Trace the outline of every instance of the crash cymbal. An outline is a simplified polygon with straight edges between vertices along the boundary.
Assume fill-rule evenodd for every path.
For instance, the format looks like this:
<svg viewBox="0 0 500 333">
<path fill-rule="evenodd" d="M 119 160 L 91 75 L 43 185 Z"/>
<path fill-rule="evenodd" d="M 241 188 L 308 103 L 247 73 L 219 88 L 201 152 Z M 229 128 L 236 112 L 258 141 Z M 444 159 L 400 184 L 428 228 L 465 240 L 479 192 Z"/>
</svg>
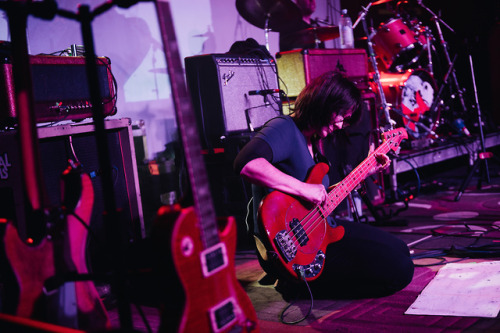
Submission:
<svg viewBox="0 0 500 333">
<path fill-rule="evenodd" d="M 236 0 L 236 7 L 240 15 L 247 21 L 253 25 L 262 29 L 266 29 L 266 18 L 267 20 L 267 28 L 273 31 L 280 32 L 293 31 L 297 24 L 303 19 L 299 8 L 290 0 Z"/>
<path fill-rule="evenodd" d="M 314 27 L 299 31 L 295 33 L 292 33 L 292 37 L 297 43 L 304 44 L 314 44 L 317 40 L 321 42 L 338 38 L 340 36 L 339 31 L 339 26 L 334 26 L 332 27 Z"/>
</svg>

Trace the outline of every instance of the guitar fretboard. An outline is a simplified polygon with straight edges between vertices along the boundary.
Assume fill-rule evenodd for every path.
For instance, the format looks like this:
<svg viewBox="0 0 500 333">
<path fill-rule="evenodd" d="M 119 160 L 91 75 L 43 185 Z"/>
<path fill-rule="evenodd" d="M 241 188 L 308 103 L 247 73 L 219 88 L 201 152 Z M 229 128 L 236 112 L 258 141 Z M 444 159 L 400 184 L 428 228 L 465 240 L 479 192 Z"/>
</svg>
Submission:
<svg viewBox="0 0 500 333">
<path fill-rule="evenodd" d="M 184 78 L 184 74 L 178 50 L 174 27 L 171 17 L 170 7 L 167 1 L 157 1 L 157 10 L 164 14 L 159 16 L 159 23 L 162 34 L 169 76 L 171 85 L 175 111 L 184 150 L 187 167 L 192 190 L 195 209 L 197 213 L 202 241 L 204 248 L 208 248 L 216 244 L 220 241 L 217 227 L 216 215 L 211 197 L 209 184 L 203 157 L 201 153 L 201 147 L 196 124 L 195 116 L 187 90 Z"/>
<path fill-rule="evenodd" d="M 404 129 L 398 129 L 386 134 L 386 140 L 360 164 L 355 169 L 350 172 L 348 176 L 339 183 L 328 194 L 326 202 L 320 208 L 323 216 L 327 216 L 332 213 L 335 208 L 362 182 L 369 174 L 378 163 L 375 156 L 381 153 L 385 154 L 391 150 L 396 150 L 398 147 L 402 139 L 408 137 Z"/>
</svg>

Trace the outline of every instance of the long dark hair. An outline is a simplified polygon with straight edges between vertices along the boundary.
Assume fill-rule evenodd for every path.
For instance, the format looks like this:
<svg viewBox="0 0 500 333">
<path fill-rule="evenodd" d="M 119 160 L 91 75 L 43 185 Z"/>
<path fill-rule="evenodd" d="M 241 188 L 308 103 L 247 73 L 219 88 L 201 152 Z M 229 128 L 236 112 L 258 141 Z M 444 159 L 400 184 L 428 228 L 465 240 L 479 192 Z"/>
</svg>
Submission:
<svg viewBox="0 0 500 333">
<path fill-rule="evenodd" d="M 339 72 L 326 72 L 314 79 L 300 92 L 292 109 L 294 119 L 297 125 L 300 130 L 309 129 L 319 129 L 323 126 L 330 124 L 334 115 L 338 115 L 345 116 L 352 109 L 353 113 L 349 122 L 354 123 L 360 118 L 361 110 L 361 92 L 349 79 Z"/>
</svg>

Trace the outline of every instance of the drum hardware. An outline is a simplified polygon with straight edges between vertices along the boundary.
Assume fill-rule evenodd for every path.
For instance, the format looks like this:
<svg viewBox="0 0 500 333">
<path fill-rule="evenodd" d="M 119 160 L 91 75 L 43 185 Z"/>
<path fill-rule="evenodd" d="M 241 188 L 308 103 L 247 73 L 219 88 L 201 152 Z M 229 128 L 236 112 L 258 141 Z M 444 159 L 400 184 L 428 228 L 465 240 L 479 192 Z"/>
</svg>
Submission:
<svg viewBox="0 0 500 333">
<path fill-rule="evenodd" d="M 367 43 L 369 59 L 372 65 L 374 72 L 374 76 L 373 80 L 377 86 L 377 91 L 379 95 L 381 103 L 381 109 L 384 114 L 387 123 L 386 125 L 387 129 L 392 129 L 395 122 L 391 119 L 389 111 L 389 107 L 386 100 L 385 96 L 380 80 L 380 72 L 378 71 L 377 62 L 371 38 L 371 35 L 368 28 L 365 17 L 370 7 L 370 5 L 363 9 L 364 15 L 360 15 L 360 19 L 363 25 L 364 30 L 367 37 Z"/>
<path fill-rule="evenodd" d="M 445 87 L 447 86 L 450 76 L 453 72 L 455 63 L 457 59 L 457 55 L 455 55 L 453 60 L 450 65 L 443 79 L 443 81 L 435 98 L 430 108 L 430 111 L 434 112 L 438 108 L 438 104 L 443 104 L 441 97 Z"/>
<path fill-rule="evenodd" d="M 448 50 L 447 43 L 443 35 L 440 24 L 441 23 L 453 33 L 456 33 L 453 29 L 429 8 L 423 4 L 423 0 L 417 0 L 417 2 L 420 6 L 431 14 L 432 20 L 435 24 L 438 35 L 439 41 L 443 49 L 443 53 L 445 57 L 449 67 L 449 71 L 453 80 L 453 85 L 457 92 L 462 109 L 464 112 L 467 111 L 463 95 L 463 92 L 459 85 L 453 66 Z"/>
<path fill-rule="evenodd" d="M 415 127 L 416 128 L 417 126 L 424 130 L 426 133 L 430 134 L 433 138 L 437 138 L 439 136 L 434 132 L 435 131 L 421 122 L 415 120 L 410 117 L 402 112 L 401 110 L 394 108 L 390 109 L 399 115 L 403 118 L 407 120 L 408 123 L 412 123 Z M 423 140 L 428 140 L 428 138 L 423 138 Z"/>
<path fill-rule="evenodd" d="M 480 173 L 477 187 L 481 190 L 481 180 L 484 175 L 487 182 L 490 183 L 490 178 L 488 164 L 488 159 L 493 158 L 500 165 L 500 159 L 490 152 L 487 152 L 485 146 L 485 141 L 484 137 L 482 116 L 480 107 L 479 102 L 477 88 L 475 78 L 473 62 L 471 54 L 469 54 L 469 58 L 471 73 L 472 82 L 474 91 L 478 122 L 480 143 L 481 147 L 481 151 L 477 153 L 477 158 L 470 170 L 467 176 L 461 186 L 455 198 L 455 201 L 459 201 L 462 195 L 469 183 L 478 167 L 480 169 Z"/>
<path fill-rule="evenodd" d="M 414 69 L 401 73 L 381 72 L 380 77 L 380 85 L 383 89 L 386 101 L 395 115 L 396 122 L 398 126 L 404 126 L 408 133 L 410 139 L 431 138 L 434 140 L 438 138 L 435 132 L 439 118 L 439 109 L 430 109 L 435 100 L 436 86 L 433 76 L 423 69 Z M 380 89 L 375 86 L 374 89 Z"/>
<path fill-rule="evenodd" d="M 432 46 L 431 42 L 433 38 L 431 31 L 426 26 L 425 28 L 424 34 L 426 41 L 426 43 L 424 47 L 427 51 L 427 57 L 428 61 L 427 68 L 430 74 L 434 76 L 433 70 L 432 51 Z"/>
<path fill-rule="evenodd" d="M 366 8 L 362 6 L 363 10 L 360 12 L 358 17 L 354 23 L 352 27 L 354 30 L 358 23 L 366 16 L 366 15 L 373 3 L 369 3 L 367 7 Z"/>
</svg>

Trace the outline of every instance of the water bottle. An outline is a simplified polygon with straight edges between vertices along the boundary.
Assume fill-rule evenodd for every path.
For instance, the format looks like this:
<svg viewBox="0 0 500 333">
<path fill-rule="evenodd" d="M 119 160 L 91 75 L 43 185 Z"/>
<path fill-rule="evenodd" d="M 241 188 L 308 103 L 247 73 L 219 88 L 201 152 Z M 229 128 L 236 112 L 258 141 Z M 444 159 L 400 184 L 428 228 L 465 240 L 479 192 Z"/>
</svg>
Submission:
<svg viewBox="0 0 500 333">
<path fill-rule="evenodd" d="M 339 25 L 340 39 L 341 49 L 345 49 L 354 48 L 354 40 L 352 24 L 351 18 L 347 15 L 347 9 L 342 9 Z"/>
</svg>

